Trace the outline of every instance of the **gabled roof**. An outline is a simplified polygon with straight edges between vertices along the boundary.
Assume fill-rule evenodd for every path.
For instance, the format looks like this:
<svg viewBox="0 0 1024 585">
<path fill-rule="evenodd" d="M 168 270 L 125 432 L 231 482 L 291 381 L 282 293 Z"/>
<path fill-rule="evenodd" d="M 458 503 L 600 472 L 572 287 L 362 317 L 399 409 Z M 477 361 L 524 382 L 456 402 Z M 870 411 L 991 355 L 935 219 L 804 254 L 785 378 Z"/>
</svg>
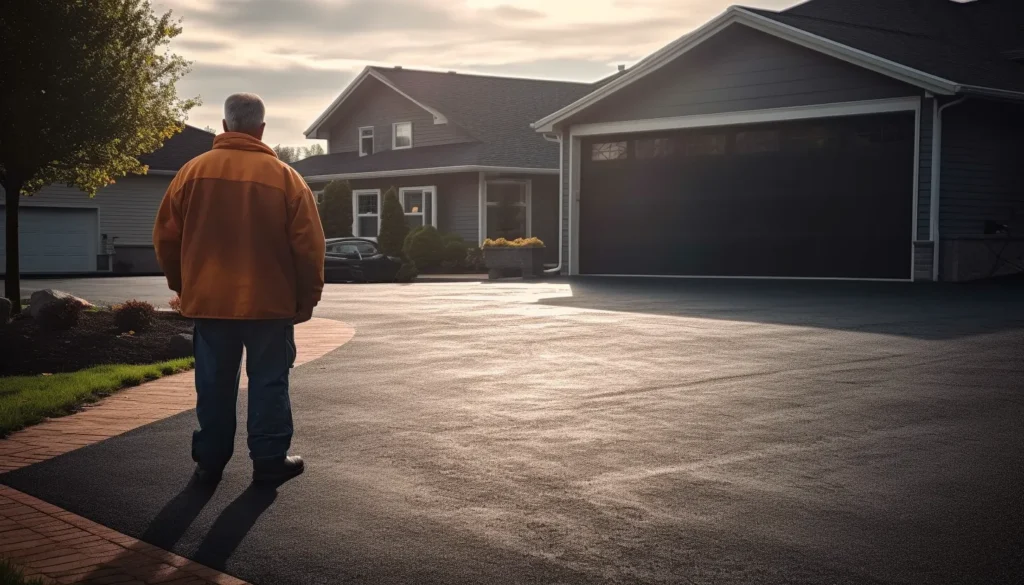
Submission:
<svg viewBox="0 0 1024 585">
<path fill-rule="evenodd" d="M 305 176 L 355 173 L 406 168 L 432 168 L 442 166 L 468 166 L 546 169 L 558 168 L 558 147 L 530 130 L 530 122 L 592 91 L 594 84 L 391 68 L 367 67 L 307 132 L 307 136 L 316 137 L 319 130 L 331 121 L 332 115 L 365 79 L 373 77 L 428 111 L 436 112 L 435 121 L 441 116 L 445 123 L 457 125 L 476 141 L 467 143 L 434 147 L 416 147 L 398 152 L 386 151 L 363 157 L 353 153 L 340 153 L 307 158 L 292 165 Z"/>
<path fill-rule="evenodd" d="M 731 25 L 743 25 L 938 94 L 949 95 L 968 93 L 1024 100 L 1024 67 L 1009 60 L 1005 54 L 977 40 L 981 32 L 957 37 L 935 19 L 924 18 L 933 9 L 950 23 L 964 20 L 963 15 L 969 6 L 985 7 L 972 15 L 976 23 L 1021 11 L 1015 0 L 977 0 L 973 3 L 961 5 L 945 0 L 811 0 L 784 12 L 735 7 L 642 60 L 624 75 L 533 124 L 537 132 L 551 132 L 555 125 L 580 112 L 608 96 L 659 69 Z M 1001 34 L 1002 45 L 1013 45 L 1014 31 Z"/>
<path fill-rule="evenodd" d="M 158 171 L 176 172 L 187 162 L 211 149 L 215 135 L 209 132 L 186 124 L 183 130 L 169 139 L 158 149 L 152 153 L 138 157 L 141 163 L 149 166 L 150 172 Z"/>
</svg>

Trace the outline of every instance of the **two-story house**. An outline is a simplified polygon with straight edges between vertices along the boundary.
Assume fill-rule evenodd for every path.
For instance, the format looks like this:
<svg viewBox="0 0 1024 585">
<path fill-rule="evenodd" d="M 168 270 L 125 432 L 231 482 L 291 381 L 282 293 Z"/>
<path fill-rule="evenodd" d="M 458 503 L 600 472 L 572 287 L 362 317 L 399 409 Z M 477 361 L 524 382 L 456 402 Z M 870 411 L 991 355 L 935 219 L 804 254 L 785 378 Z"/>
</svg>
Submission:
<svg viewBox="0 0 1024 585">
<path fill-rule="evenodd" d="M 539 237 L 548 244 L 549 262 L 558 263 L 559 211 L 559 144 L 533 132 L 529 123 L 587 94 L 596 86 L 590 84 L 374 67 L 367 67 L 306 131 L 307 138 L 328 140 L 327 154 L 305 159 L 293 165 L 316 191 L 332 180 L 348 180 L 353 188 L 353 234 L 371 238 L 378 234 L 383 193 L 395 186 L 410 225 L 433 225 L 443 232 L 457 233 L 473 244 L 488 238 Z"/>
</svg>

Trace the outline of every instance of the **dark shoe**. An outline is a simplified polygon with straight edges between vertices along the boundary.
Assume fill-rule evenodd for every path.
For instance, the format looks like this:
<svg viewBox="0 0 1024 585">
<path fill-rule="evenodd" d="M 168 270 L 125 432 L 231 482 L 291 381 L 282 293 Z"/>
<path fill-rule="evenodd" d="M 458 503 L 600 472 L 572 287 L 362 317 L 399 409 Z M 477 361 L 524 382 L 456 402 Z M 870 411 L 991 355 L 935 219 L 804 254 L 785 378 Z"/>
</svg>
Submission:
<svg viewBox="0 0 1024 585">
<path fill-rule="evenodd" d="M 303 473 L 304 469 L 304 462 L 300 456 L 287 456 L 281 459 L 263 460 L 254 461 L 253 481 L 259 483 L 265 483 L 284 482 Z"/>
<path fill-rule="evenodd" d="M 216 485 L 221 481 L 223 473 L 223 469 L 207 469 L 201 466 L 197 465 L 194 473 L 194 477 L 197 482 L 204 485 Z"/>
</svg>

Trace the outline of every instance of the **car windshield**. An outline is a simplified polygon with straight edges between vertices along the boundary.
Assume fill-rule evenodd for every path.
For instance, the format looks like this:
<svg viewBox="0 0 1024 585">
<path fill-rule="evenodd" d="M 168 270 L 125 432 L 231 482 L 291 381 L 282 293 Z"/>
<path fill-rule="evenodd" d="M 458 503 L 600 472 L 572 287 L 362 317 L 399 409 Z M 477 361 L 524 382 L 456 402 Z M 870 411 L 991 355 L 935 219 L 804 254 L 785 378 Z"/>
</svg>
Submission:
<svg viewBox="0 0 1024 585">
<path fill-rule="evenodd" d="M 364 256 L 376 255 L 378 252 L 374 245 L 368 242 L 358 242 L 354 244 L 354 245 L 357 250 Z"/>
</svg>

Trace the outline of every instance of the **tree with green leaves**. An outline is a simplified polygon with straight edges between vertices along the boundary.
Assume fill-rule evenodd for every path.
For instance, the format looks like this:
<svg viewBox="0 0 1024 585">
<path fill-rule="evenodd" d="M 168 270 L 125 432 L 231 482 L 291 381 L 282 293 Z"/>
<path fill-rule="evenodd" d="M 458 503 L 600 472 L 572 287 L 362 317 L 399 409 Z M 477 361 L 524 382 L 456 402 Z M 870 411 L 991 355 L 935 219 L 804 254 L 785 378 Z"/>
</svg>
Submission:
<svg viewBox="0 0 1024 585">
<path fill-rule="evenodd" d="M 325 150 L 321 144 L 318 143 L 313 145 L 306 148 L 304 154 L 303 158 L 307 158 L 315 156 L 319 156 L 325 154 Z"/>
<path fill-rule="evenodd" d="M 403 209 L 398 197 L 396 188 L 392 187 L 385 193 L 381 215 L 381 220 L 378 242 L 380 249 L 384 254 L 397 257 L 403 256 L 403 248 L 409 228 L 406 222 Z"/>
<path fill-rule="evenodd" d="M 348 181 L 332 181 L 325 186 L 323 193 L 323 201 L 319 207 L 320 216 L 326 238 L 347 237 L 352 236 L 353 211 L 352 202 L 352 191 Z"/>
<path fill-rule="evenodd" d="M 20 310 L 18 211 L 21 196 L 30 196 L 47 184 L 59 183 L 77 187 L 92 198 L 98 189 L 128 174 L 145 174 L 147 169 L 136 157 L 157 150 L 163 142 L 182 130 L 186 114 L 199 100 L 178 98 L 174 84 L 188 71 L 189 62 L 167 50 L 168 42 L 182 31 L 169 12 L 157 16 L 147 0 L 37 0 L 6 3 L 0 18 L 0 66 L 7 80 L 0 94 L 0 184 L 5 190 L 6 228 L 6 295 L 12 302 L 14 311 Z"/>
<path fill-rule="evenodd" d="M 280 160 L 287 163 L 295 162 L 301 158 L 301 148 L 285 146 L 279 144 L 272 147 Z"/>
</svg>

